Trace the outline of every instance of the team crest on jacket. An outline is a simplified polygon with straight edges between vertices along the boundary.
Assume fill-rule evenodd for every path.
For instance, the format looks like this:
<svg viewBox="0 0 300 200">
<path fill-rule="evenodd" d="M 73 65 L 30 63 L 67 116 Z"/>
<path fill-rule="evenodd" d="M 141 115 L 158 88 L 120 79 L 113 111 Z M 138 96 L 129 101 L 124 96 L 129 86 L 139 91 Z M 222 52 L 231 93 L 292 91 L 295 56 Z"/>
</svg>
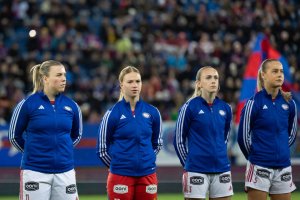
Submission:
<svg viewBox="0 0 300 200">
<path fill-rule="evenodd" d="M 150 114 L 145 112 L 141 114 L 144 116 L 142 117 L 146 118 L 150 118 Z"/>
<path fill-rule="evenodd" d="M 223 110 L 219 110 L 219 114 L 222 116 L 225 116 L 226 114 L 227 113 Z"/>
<path fill-rule="evenodd" d="M 282 108 L 285 110 L 288 110 L 289 108 L 290 107 L 286 104 L 282 104 Z"/>
<path fill-rule="evenodd" d="M 67 111 L 72 111 L 71 107 L 67 106 L 64 106 L 64 109 Z"/>
</svg>

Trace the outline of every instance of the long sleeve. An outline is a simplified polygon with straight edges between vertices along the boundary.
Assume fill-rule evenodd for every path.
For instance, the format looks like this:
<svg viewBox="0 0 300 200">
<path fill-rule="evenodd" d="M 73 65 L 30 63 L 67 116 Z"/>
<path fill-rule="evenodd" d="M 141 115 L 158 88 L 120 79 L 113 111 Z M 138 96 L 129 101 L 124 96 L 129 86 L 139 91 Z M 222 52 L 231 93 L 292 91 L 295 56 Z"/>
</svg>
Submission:
<svg viewBox="0 0 300 200">
<path fill-rule="evenodd" d="M 26 105 L 25 104 L 25 100 L 21 100 L 23 101 L 19 102 L 14 111 L 12 116 L 8 133 L 10 143 L 17 149 L 22 152 L 24 151 L 24 144 L 25 142 L 23 138 L 23 133 L 25 130 L 27 126 L 28 121 Z"/>
<path fill-rule="evenodd" d="M 289 146 L 290 146 L 295 142 L 297 133 L 297 110 L 296 105 L 293 99 L 290 104 L 290 108 L 289 123 L 288 127 L 289 139 Z"/>
<path fill-rule="evenodd" d="M 157 108 L 155 113 L 153 117 L 152 136 L 152 146 L 154 150 L 155 154 L 158 154 L 162 147 L 163 142 L 162 139 L 162 121 L 160 113 Z"/>
<path fill-rule="evenodd" d="M 189 130 L 189 126 L 191 119 L 191 114 L 190 110 L 188 106 L 189 104 L 187 103 L 185 104 L 184 104 L 179 113 L 178 119 L 176 123 L 175 134 L 174 140 L 174 144 L 175 150 L 183 167 L 185 166 L 185 162 L 187 157 L 188 151 L 186 145 L 186 138 L 188 134 Z"/>
<path fill-rule="evenodd" d="M 98 137 L 99 135 L 98 142 L 98 149 L 97 153 L 99 157 L 106 166 L 109 167 L 110 165 L 111 160 L 111 156 L 109 154 L 109 149 L 111 141 L 110 140 L 110 136 L 112 135 L 114 127 L 114 124 L 112 116 L 112 110 L 108 110 L 105 114 L 103 118 L 100 123 Z"/>
<path fill-rule="evenodd" d="M 246 159 L 248 159 L 249 151 L 250 153 L 251 139 L 251 116 L 252 116 L 254 100 L 248 100 L 245 105 L 242 111 L 239 125 L 238 134 L 238 143 L 240 148 Z"/>
<path fill-rule="evenodd" d="M 76 107 L 76 109 L 74 109 L 74 116 L 73 120 L 72 127 L 71 137 L 73 142 L 73 146 L 76 146 L 79 142 L 82 136 L 82 116 L 80 108 L 77 104 L 78 103 L 75 103 Z"/>
<path fill-rule="evenodd" d="M 231 128 L 232 114 L 232 110 L 230 106 L 228 106 L 226 120 L 224 133 L 225 143 L 227 143 L 229 136 Z"/>
</svg>

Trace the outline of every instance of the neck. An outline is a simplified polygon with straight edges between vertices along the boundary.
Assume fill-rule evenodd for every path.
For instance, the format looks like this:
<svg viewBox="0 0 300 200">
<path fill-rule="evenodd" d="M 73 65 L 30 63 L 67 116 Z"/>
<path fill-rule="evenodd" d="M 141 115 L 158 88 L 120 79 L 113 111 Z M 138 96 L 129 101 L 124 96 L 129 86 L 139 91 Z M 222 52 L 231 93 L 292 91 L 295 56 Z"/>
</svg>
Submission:
<svg viewBox="0 0 300 200">
<path fill-rule="evenodd" d="M 53 93 L 46 89 L 43 90 L 45 91 L 43 91 L 50 101 L 55 101 L 55 96 L 57 95 Z"/>
<path fill-rule="evenodd" d="M 202 91 L 202 95 L 201 95 L 203 99 L 205 99 L 207 103 L 211 103 L 209 104 L 213 103 L 214 100 L 216 96 L 216 93 L 207 93 Z"/>
<path fill-rule="evenodd" d="M 126 101 L 127 102 L 131 103 L 130 104 L 131 110 L 134 111 L 135 109 L 136 104 L 139 99 L 139 97 L 131 97 L 133 98 L 124 96 L 124 98 Z"/>
<path fill-rule="evenodd" d="M 277 88 L 265 88 L 265 90 L 266 90 L 268 94 L 272 96 L 272 99 L 275 99 L 278 94 L 279 90 L 278 86 Z"/>
</svg>

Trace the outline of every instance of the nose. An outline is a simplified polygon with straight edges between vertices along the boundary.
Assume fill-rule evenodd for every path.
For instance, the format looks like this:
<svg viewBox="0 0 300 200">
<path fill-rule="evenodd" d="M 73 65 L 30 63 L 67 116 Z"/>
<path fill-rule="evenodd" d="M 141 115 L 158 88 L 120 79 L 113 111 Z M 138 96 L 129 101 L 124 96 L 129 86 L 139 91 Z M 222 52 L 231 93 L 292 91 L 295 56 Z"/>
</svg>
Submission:
<svg viewBox="0 0 300 200">
<path fill-rule="evenodd" d="M 137 81 L 136 83 L 135 81 L 133 84 L 133 87 L 137 87 L 138 85 Z"/>
</svg>

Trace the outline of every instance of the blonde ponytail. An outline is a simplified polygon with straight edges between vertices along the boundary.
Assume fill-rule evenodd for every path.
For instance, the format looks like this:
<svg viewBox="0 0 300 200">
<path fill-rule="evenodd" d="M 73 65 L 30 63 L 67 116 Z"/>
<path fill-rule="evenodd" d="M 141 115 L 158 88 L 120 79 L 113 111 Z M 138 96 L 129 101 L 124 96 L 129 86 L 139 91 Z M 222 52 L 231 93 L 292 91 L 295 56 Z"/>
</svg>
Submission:
<svg viewBox="0 0 300 200">
<path fill-rule="evenodd" d="M 121 90 L 120 93 L 118 101 L 121 101 L 122 100 L 124 96 Z"/>
<path fill-rule="evenodd" d="M 43 88 L 42 76 L 40 72 L 40 70 L 41 64 L 36 64 L 38 65 L 33 66 L 30 71 L 31 74 L 32 72 L 32 76 L 33 86 L 34 86 L 33 91 L 32 93 L 36 93 L 38 91 L 42 90 Z"/>
<path fill-rule="evenodd" d="M 201 96 L 202 92 L 201 93 L 201 88 L 199 87 L 197 87 L 197 85 L 199 81 L 200 80 L 196 80 L 195 83 L 195 87 L 194 92 L 191 98 L 198 97 L 196 96 Z"/>
<path fill-rule="evenodd" d="M 257 80 L 257 91 L 261 91 L 264 87 L 264 84 L 262 76 L 262 69 L 261 67 L 258 71 Z"/>
<path fill-rule="evenodd" d="M 286 102 L 289 102 L 292 98 L 292 93 L 290 92 L 286 92 L 281 89 L 283 88 L 280 88 L 281 93 Z"/>
</svg>

